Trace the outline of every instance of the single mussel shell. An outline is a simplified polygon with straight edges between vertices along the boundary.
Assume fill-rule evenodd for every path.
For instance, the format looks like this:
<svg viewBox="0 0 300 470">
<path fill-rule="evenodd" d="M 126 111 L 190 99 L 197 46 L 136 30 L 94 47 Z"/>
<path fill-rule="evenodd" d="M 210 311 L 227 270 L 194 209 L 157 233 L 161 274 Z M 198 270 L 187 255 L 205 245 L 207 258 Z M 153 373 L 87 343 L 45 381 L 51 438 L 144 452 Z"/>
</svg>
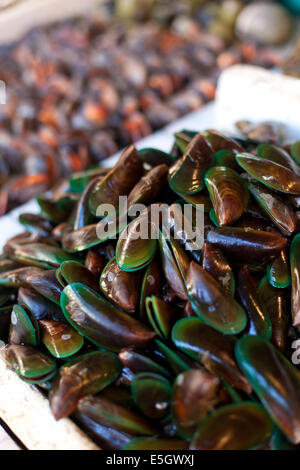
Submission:
<svg viewBox="0 0 300 470">
<path fill-rule="evenodd" d="M 161 375 L 169 379 L 171 376 L 170 372 L 163 367 L 152 359 L 144 354 L 140 352 L 127 348 L 122 350 L 119 354 L 119 357 L 124 367 L 128 368 L 134 375 L 146 372 Z"/>
<path fill-rule="evenodd" d="M 155 337 L 155 333 L 138 321 L 117 309 L 106 300 L 91 289 L 79 283 L 67 285 L 63 291 L 61 297 L 61 307 L 66 318 L 79 333 L 97 345 L 113 351 L 119 351 L 123 348 L 133 346 L 144 347 Z"/>
<path fill-rule="evenodd" d="M 279 289 L 272 286 L 268 281 L 266 275 L 261 281 L 259 285 L 258 291 L 263 301 L 269 315 L 272 325 L 272 342 L 279 350 L 284 351 L 287 342 L 290 319 L 290 312 L 289 295 L 287 289 Z"/>
<path fill-rule="evenodd" d="M 135 204 L 146 204 L 154 200 L 158 195 L 162 189 L 165 189 L 167 183 L 168 169 L 167 165 L 159 165 L 150 170 L 146 175 L 141 178 L 131 191 L 128 197 L 128 208 Z"/>
<path fill-rule="evenodd" d="M 198 133 L 193 139 L 188 146 L 184 155 L 181 159 L 177 161 L 170 171 L 169 183 L 172 190 L 179 194 L 193 194 L 198 192 L 204 188 L 204 172 L 213 165 L 214 161 L 213 153 L 211 147 L 205 139 L 205 138 Z"/>
<path fill-rule="evenodd" d="M 58 304 L 59 304 L 60 296 L 62 290 L 55 276 L 55 270 L 46 270 L 35 267 L 23 267 L 0 274 L 0 286 L 19 288 L 24 286 L 33 289 L 44 297 Z"/>
<path fill-rule="evenodd" d="M 235 349 L 236 358 L 239 365 L 266 409 L 277 425 L 292 442 L 296 444 L 300 443 L 300 377 L 298 372 L 290 362 L 270 343 L 261 337 L 246 335 L 239 340 Z"/>
<path fill-rule="evenodd" d="M 243 148 L 237 140 L 227 137 L 215 130 L 211 129 L 202 132 L 201 133 L 209 143 L 215 153 L 220 151 L 221 150 L 230 150 L 234 152 L 235 153 L 239 152 L 243 152 L 244 150 Z"/>
<path fill-rule="evenodd" d="M 145 301 L 146 297 L 149 297 L 153 295 L 157 295 L 160 293 L 162 276 L 160 268 L 158 262 L 154 259 L 148 266 L 143 277 L 140 300 L 140 315 L 141 319 L 146 319 L 146 312 Z"/>
<path fill-rule="evenodd" d="M 235 279 L 231 268 L 227 260 L 223 254 L 221 250 L 214 246 L 209 243 L 205 243 L 203 246 L 202 255 L 202 265 L 203 269 L 209 273 L 218 281 L 225 291 L 234 297 L 235 287 Z"/>
<path fill-rule="evenodd" d="M 80 400 L 78 407 L 79 411 L 83 413 L 98 423 L 122 432 L 135 436 L 141 435 L 142 436 L 152 436 L 157 434 L 155 427 L 139 414 L 123 406 L 113 402 L 105 398 L 102 398 L 101 395 L 94 397 L 88 396 Z"/>
<path fill-rule="evenodd" d="M 93 440 L 101 449 L 106 450 L 122 450 L 130 442 L 132 437 L 128 434 L 120 432 L 110 427 L 104 426 L 100 424 L 93 420 L 83 413 L 77 411 L 71 416 L 75 421 Z"/>
<path fill-rule="evenodd" d="M 240 332 L 246 327 L 247 319 L 245 312 L 242 308 L 229 293 L 225 291 L 222 287 L 214 278 L 214 277 L 194 262 L 191 262 L 187 275 L 186 283 L 189 300 L 194 311 L 201 320 L 215 329 L 226 334 L 236 334 Z"/>
<path fill-rule="evenodd" d="M 12 345 L 7 345 L 2 349 L 1 353 L 7 364 L 10 369 L 14 370 L 21 379 L 29 383 L 36 384 L 42 383 L 52 378 L 56 373 L 56 365 L 54 360 L 31 346 L 10 344 Z"/>
<path fill-rule="evenodd" d="M 111 238 L 115 238 L 117 234 L 123 230 L 126 226 L 126 218 L 122 217 L 122 218 L 107 216 L 97 223 L 85 226 L 80 229 L 65 232 L 62 242 L 63 247 L 66 251 L 71 253 L 84 251 L 106 241 Z"/>
<path fill-rule="evenodd" d="M 250 335 L 259 335 L 268 339 L 270 339 L 272 335 L 272 324 L 268 313 L 261 297 L 259 293 L 255 282 L 246 265 L 238 272 L 238 282 L 237 289 L 240 300 L 248 316 L 248 328 L 247 333 Z"/>
<path fill-rule="evenodd" d="M 133 439 L 123 447 L 123 450 L 175 450 L 173 451 L 180 450 L 184 450 L 188 449 L 188 442 L 184 440 L 167 438 L 151 438 L 142 437 L 138 438 Z"/>
<path fill-rule="evenodd" d="M 257 146 L 257 152 L 258 156 L 264 159 L 269 160 L 276 163 L 281 165 L 289 169 L 297 174 L 300 172 L 300 167 L 296 164 L 294 159 L 290 156 L 288 152 L 281 148 L 271 144 L 264 143 Z"/>
<path fill-rule="evenodd" d="M 124 151 L 115 167 L 94 187 L 89 199 L 89 208 L 92 214 L 96 215 L 98 207 L 102 204 L 112 204 L 117 210 L 119 205 L 119 196 L 127 196 L 134 186 L 141 178 L 143 169 L 142 166 L 142 160 L 134 146 L 132 145 Z"/>
<path fill-rule="evenodd" d="M 90 182 L 96 178 L 101 176 L 103 177 L 111 170 L 107 168 L 92 168 L 94 169 L 87 170 L 83 172 L 74 173 L 70 178 L 69 181 L 70 191 L 73 193 L 77 193 L 81 194 L 85 189 Z"/>
<path fill-rule="evenodd" d="M 156 233 L 157 228 L 155 226 L 150 220 L 150 212 L 147 210 L 142 212 L 142 214 L 130 223 L 124 231 L 120 234 L 116 248 L 116 260 L 120 268 L 125 271 L 134 271 L 139 270 L 145 267 L 153 260 L 157 247 L 157 240 L 152 236 L 153 229 Z"/>
<path fill-rule="evenodd" d="M 101 290 L 105 296 L 123 310 L 129 313 L 134 313 L 137 308 L 139 300 L 139 294 L 140 274 L 137 272 L 128 272 L 120 269 L 114 257 L 106 266 L 102 272 L 100 279 L 100 286 Z"/>
<path fill-rule="evenodd" d="M 31 346 L 37 346 L 39 339 L 39 329 L 38 324 L 32 313 L 29 308 L 25 305 L 16 304 L 13 307 L 11 314 L 11 321 L 9 333 L 9 341 L 11 344 L 15 344 Z"/>
<path fill-rule="evenodd" d="M 219 226 L 230 225 L 242 216 L 248 203 L 249 197 L 248 191 L 245 183 L 235 171 L 230 168 L 222 167 L 213 167 L 206 172 L 205 177 L 205 183 L 209 193 Z"/>
<path fill-rule="evenodd" d="M 230 405 L 220 408 L 213 413 L 200 424 L 192 441 L 190 447 L 191 450 L 247 450 L 256 449 L 263 446 L 270 438 L 273 430 L 273 424 L 263 407 L 256 403 L 248 402 L 238 404 Z"/>
<path fill-rule="evenodd" d="M 283 288 L 288 287 L 291 283 L 291 278 L 289 258 L 288 254 L 287 249 L 283 249 L 278 257 L 273 260 L 267 267 L 267 272 L 268 280 L 273 287 L 279 288 Z"/>
<path fill-rule="evenodd" d="M 96 351 L 79 357 L 67 363 L 59 369 L 59 373 L 54 383 L 49 396 L 51 410 L 57 420 L 67 416 L 75 410 L 80 399 L 88 395 L 92 395 L 98 393 L 114 381 L 120 374 L 122 366 L 118 358 L 115 354 L 110 352 Z"/>
<path fill-rule="evenodd" d="M 165 165 L 169 167 L 173 165 L 176 159 L 173 155 L 154 148 L 143 148 L 138 151 L 139 154 L 144 164 L 151 167 L 155 167 L 161 165 Z"/>
<path fill-rule="evenodd" d="M 300 142 L 299 140 L 292 144 L 292 145 L 290 149 L 292 157 L 296 161 L 299 166 L 300 162 Z"/>
<path fill-rule="evenodd" d="M 293 239 L 291 246 L 290 253 L 291 278 L 292 282 L 292 303 L 291 301 L 292 318 L 294 326 L 300 325 L 300 294 L 299 296 L 300 288 L 300 234 L 297 234 Z"/>
<path fill-rule="evenodd" d="M 56 276 L 62 287 L 64 288 L 66 285 L 78 282 L 82 282 L 87 286 L 94 290 L 98 290 L 98 282 L 96 277 L 82 264 L 76 261 L 64 261 L 61 265 L 56 272 Z"/>
<path fill-rule="evenodd" d="M 75 215 L 74 219 L 73 230 L 78 230 L 92 223 L 94 218 L 93 217 L 89 210 L 88 204 L 90 196 L 92 192 L 98 183 L 102 181 L 102 176 L 98 177 L 89 182 L 89 183 L 83 191 L 77 204 Z"/>
<path fill-rule="evenodd" d="M 147 315 L 149 322 L 156 333 L 160 336 L 164 338 L 168 338 L 171 329 L 172 319 L 174 316 L 173 310 L 170 305 L 166 302 L 153 295 L 153 296 L 145 298 L 145 304 Z"/>
<path fill-rule="evenodd" d="M 42 320 L 38 322 L 41 332 L 41 340 L 42 342 L 51 354 L 53 356 L 57 358 L 65 358 L 73 355 L 79 351 L 84 343 L 84 338 L 80 335 L 68 324 L 51 320 Z"/>
<path fill-rule="evenodd" d="M 269 262 L 280 254 L 281 250 L 286 246 L 288 240 L 276 233 L 237 227 L 222 227 L 212 229 L 207 236 L 207 242 L 217 247 L 231 260 L 239 264 L 262 265 Z"/>
<path fill-rule="evenodd" d="M 159 245 L 162 262 L 162 268 L 166 279 L 173 290 L 180 299 L 187 300 L 188 298 L 185 283 L 185 279 L 189 264 L 189 259 L 183 247 L 171 235 L 168 240 L 164 236 L 162 232 L 159 232 Z"/>
<path fill-rule="evenodd" d="M 19 216 L 19 221 L 30 233 L 34 233 L 37 232 L 43 236 L 48 237 L 51 232 L 53 229 L 53 227 L 49 220 L 42 216 L 37 214 L 24 213 Z"/>
<path fill-rule="evenodd" d="M 189 318 L 180 320 L 174 326 L 172 332 L 172 339 L 177 348 L 181 350 L 196 361 L 201 362 L 206 369 L 213 374 L 217 375 L 234 387 L 251 394 L 251 386 L 240 370 L 236 362 L 234 355 L 234 348 L 237 340 L 232 336 L 222 334 L 204 323 L 199 318 Z"/>
<path fill-rule="evenodd" d="M 55 303 L 49 300 L 45 297 L 39 294 L 34 289 L 28 288 L 23 287 L 18 289 L 18 302 L 22 303 L 27 305 L 36 319 L 37 320 L 48 319 L 52 319 L 56 321 L 61 321 L 64 317 L 60 307 Z"/>
<path fill-rule="evenodd" d="M 248 188 L 250 192 L 255 199 L 258 204 L 271 220 L 274 224 L 284 235 L 289 236 L 296 230 L 296 217 L 291 207 L 285 203 L 283 199 L 278 195 L 268 189 L 263 185 L 254 180 L 248 182 Z"/>
<path fill-rule="evenodd" d="M 78 195 L 69 193 L 71 194 L 63 195 L 58 198 L 52 198 L 48 196 L 41 195 L 36 198 L 38 204 L 40 208 L 43 215 L 49 219 L 52 224 L 58 224 L 67 220 L 75 206 L 78 200 Z"/>
<path fill-rule="evenodd" d="M 60 248 L 42 243 L 30 243 L 32 244 L 21 245 L 15 250 L 14 255 L 15 259 L 25 264 L 31 265 L 48 269 L 55 267 L 59 267 L 62 262 L 69 260 L 76 260 L 77 258 L 73 255 L 64 251 Z"/>
<path fill-rule="evenodd" d="M 212 412 L 219 401 L 220 381 L 218 377 L 200 369 L 192 369 L 177 376 L 173 387 L 172 406 L 172 414 L 173 420 L 177 428 L 179 434 L 185 438 L 191 438 L 194 434 L 200 422 L 205 418 L 208 413 Z"/>
<path fill-rule="evenodd" d="M 251 176 L 262 183 L 269 188 L 281 192 L 289 194 L 300 194 L 300 175 L 298 175 L 293 171 L 284 166 L 269 160 L 246 153 L 241 153 L 236 155 L 237 163 Z"/>
<path fill-rule="evenodd" d="M 147 418 L 157 420 L 162 419 L 168 413 L 171 397 L 172 390 L 168 381 L 165 377 L 151 373 L 143 373 L 136 375 L 131 383 L 131 389 L 134 400 L 136 404 L 141 411 Z"/>
</svg>

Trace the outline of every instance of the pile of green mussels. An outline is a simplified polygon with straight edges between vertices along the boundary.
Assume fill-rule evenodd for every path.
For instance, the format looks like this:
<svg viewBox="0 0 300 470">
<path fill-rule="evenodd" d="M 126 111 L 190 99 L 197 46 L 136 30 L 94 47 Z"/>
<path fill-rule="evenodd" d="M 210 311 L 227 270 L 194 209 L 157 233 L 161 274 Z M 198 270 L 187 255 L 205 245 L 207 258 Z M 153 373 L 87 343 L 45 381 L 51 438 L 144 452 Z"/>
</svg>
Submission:
<svg viewBox="0 0 300 470">
<path fill-rule="evenodd" d="M 200 133 L 187 131 L 177 133 L 170 154 L 150 148 L 138 151 L 132 146 L 126 149 L 113 169 L 96 168 L 76 174 L 56 187 L 53 192 L 39 197 L 40 215 L 24 213 L 19 218 L 26 231 L 6 242 L 0 262 L 0 322 L 1 356 L 23 381 L 36 385 L 48 396 L 52 413 L 57 420 L 70 416 L 104 449 L 193 449 L 298 449 L 300 442 L 300 355 L 297 350 L 300 320 L 300 141 L 286 147 L 272 137 L 267 143 L 247 137 L 229 138 L 212 129 Z M 110 204 L 118 208 L 120 195 L 128 195 L 129 207 L 136 203 L 144 203 L 148 207 L 168 203 L 168 222 L 172 236 L 166 238 L 158 222 L 158 239 L 140 239 L 132 236 L 142 218 L 148 217 L 149 210 L 129 220 L 129 226 L 124 228 L 120 214 L 116 214 L 115 234 L 99 239 L 97 227 L 108 225 L 108 215 L 100 219 L 95 216 L 99 205 Z M 204 244 L 201 250 L 190 250 L 184 232 L 178 237 L 176 209 L 186 203 L 204 206 Z"/>
</svg>

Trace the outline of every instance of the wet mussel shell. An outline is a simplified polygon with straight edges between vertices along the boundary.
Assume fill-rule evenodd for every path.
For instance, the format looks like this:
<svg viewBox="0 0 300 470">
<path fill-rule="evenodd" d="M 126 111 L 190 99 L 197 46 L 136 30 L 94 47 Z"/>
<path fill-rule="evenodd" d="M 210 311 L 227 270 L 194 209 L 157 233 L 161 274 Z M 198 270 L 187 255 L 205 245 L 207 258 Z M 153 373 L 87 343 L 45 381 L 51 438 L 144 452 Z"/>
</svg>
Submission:
<svg viewBox="0 0 300 470">
<path fill-rule="evenodd" d="M 116 354 L 109 352 L 99 351 L 86 354 L 70 361 L 60 368 L 59 373 L 52 387 L 49 397 L 51 410 L 57 420 L 67 416 L 74 412 L 80 399 L 86 395 L 95 394 L 99 392 L 116 380 L 120 373 L 122 366 Z"/>
<path fill-rule="evenodd" d="M 61 306 L 64 314 L 68 322 L 82 335 L 97 345 L 113 351 L 119 351 L 123 348 L 133 346 L 144 347 L 155 337 L 155 333 L 149 329 L 137 320 L 119 310 L 101 296 L 91 289 L 80 283 L 77 283 L 66 286 L 61 295 Z"/>
</svg>

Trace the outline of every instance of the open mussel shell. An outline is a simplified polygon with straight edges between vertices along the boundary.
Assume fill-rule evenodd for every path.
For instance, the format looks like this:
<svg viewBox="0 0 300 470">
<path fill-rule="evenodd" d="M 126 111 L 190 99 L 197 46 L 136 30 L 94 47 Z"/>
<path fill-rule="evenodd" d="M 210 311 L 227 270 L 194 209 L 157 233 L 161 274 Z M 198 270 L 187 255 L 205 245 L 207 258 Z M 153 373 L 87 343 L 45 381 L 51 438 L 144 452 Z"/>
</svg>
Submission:
<svg viewBox="0 0 300 470">
<path fill-rule="evenodd" d="M 71 254 L 66 252 L 60 248 L 42 243 L 30 243 L 32 244 L 21 245 L 15 250 L 14 254 L 14 258 L 23 263 L 31 265 L 48 269 L 55 267 L 59 267 L 62 262 L 69 260 L 76 260 L 77 258 Z"/>
<path fill-rule="evenodd" d="M 123 350 L 119 353 L 119 357 L 124 367 L 130 370 L 133 375 L 146 372 L 164 376 L 169 379 L 171 378 L 170 372 L 157 362 L 141 352 L 137 351 L 128 348 Z"/>
<path fill-rule="evenodd" d="M 139 270 L 145 267 L 153 260 L 157 247 L 157 240 L 152 235 L 152 229 L 157 230 L 149 220 L 150 215 L 149 211 L 144 211 L 141 215 L 131 222 L 125 230 L 121 233 L 116 246 L 116 261 L 121 269 L 127 271 L 134 271 Z M 145 234 L 143 234 L 145 228 L 147 229 Z"/>
<path fill-rule="evenodd" d="M 147 315 L 149 322 L 156 333 L 160 336 L 164 338 L 168 338 L 171 329 L 172 321 L 174 314 L 173 310 L 169 304 L 155 296 L 145 298 L 145 304 Z"/>
<path fill-rule="evenodd" d="M 248 379 L 263 405 L 277 425 L 292 442 L 296 444 L 300 443 L 300 377 L 298 371 L 294 367 L 271 343 L 259 336 L 249 336 L 245 335 L 238 342 L 235 349 L 236 358 L 243 372 Z"/>
<path fill-rule="evenodd" d="M 9 368 L 15 371 L 20 378 L 25 381 L 34 384 L 42 383 L 52 378 L 56 373 L 56 365 L 54 360 L 31 346 L 9 344 L 5 346 L 1 351 L 2 356 L 5 360 Z"/>
<path fill-rule="evenodd" d="M 294 237 L 291 245 L 290 254 L 291 277 L 292 281 L 292 299 L 291 303 L 292 315 L 293 324 L 296 326 L 300 325 L 300 294 L 299 296 L 300 288 L 300 233 Z"/>
<path fill-rule="evenodd" d="M 245 265 L 238 273 L 238 278 L 237 289 L 240 300 L 248 316 L 248 334 L 253 335 L 260 335 L 270 340 L 272 333 L 272 324 L 269 315 L 262 299 L 257 289 L 255 281 Z"/>
<path fill-rule="evenodd" d="M 96 215 L 98 207 L 102 204 L 112 204 L 117 210 L 119 203 L 119 196 L 128 195 L 134 186 L 141 178 L 143 169 L 142 166 L 142 160 L 134 146 L 132 145 L 124 151 L 115 167 L 94 187 L 89 199 L 89 208 L 92 214 Z"/>
<path fill-rule="evenodd" d="M 209 273 L 218 281 L 225 291 L 229 293 L 233 296 L 235 291 L 235 279 L 231 268 L 226 258 L 223 254 L 221 250 L 214 246 L 208 243 L 203 244 L 202 257 L 202 265 L 203 269 Z"/>
<path fill-rule="evenodd" d="M 180 320 L 174 326 L 172 332 L 172 339 L 176 347 L 197 361 L 201 362 L 208 371 L 222 378 L 232 386 L 248 393 L 251 393 L 251 386 L 240 370 L 234 356 L 234 348 L 237 340 L 232 336 L 222 334 L 204 323 L 199 318 L 189 318 Z"/>
<path fill-rule="evenodd" d="M 186 438 L 191 438 L 194 434 L 199 423 L 205 418 L 208 413 L 212 412 L 219 401 L 219 393 L 221 385 L 218 377 L 209 373 L 201 369 L 192 369 L 177 376 L 173 387 L 172 404 L 172 417 L 179 434 Z"/>
<path fill-rule="evenodd" d="M 102 176 L 98 177 L 89 182 L 89 183 L 84 190 L 81 195 L 76 208 L 74 219 L 73 229 L 78 230 L 87 225 L 91 224 L 93 221 L 93 217 L 89 210 L 88 204 L 90 196 L 95 187 L 98 183 L 102 181 Z"/>
<path fill-rule="evenodd" d="M 73 355 L 79 351 L 83 345 L 84 341 L 83 337 L 80 335 L 68 324 L 51 320 L 42 320 L 38 322 L 41 332 L 41 341 L 51 354 L 53 356 L 57 358 L 65 358 Z"/>
<path fill-rule="evenodd" d="M 213 153 L 211 147 L 205 139 L 205 138 L 198 133 L 193 139 L 188 146 L 184 155 L 181 159 L 176 162 L 174 166 L 170 170 L 169 183 L 172 190 L 178 194 L 193 194 L 198 192 L 204 188 L 204 172 L 213 165 L 214 161 Z"/>
<path fill-rule="evenodd" d="M 120 374 L 122 366 L 118 358 L 114 353 L 101 351 L 96 351 L 79 357 L 67 363 L 59 369 L 59 373 L 54 383 L 49 396 L 51 410 L 57 420 L 67 416 L 75 410 L 80 399 L 88 395 L 92 395 L 98 393 L 114 381 Z"/>
<path fill-rule="evenodd" d="M 225 291 L 219 283 L 206 271 L 199 265 L 194 262 L 192 262 L 187 273 L 187 278 L 186 282 L 188 295 L 190 303 L 195 313 L 206 323 L 222 333 L 231 334 L 236 334 L 240 332 L 246 327 L 247 319 L 245 312 L 242 308 L 229 293 Z"/>
<path fill-rule="evenodd" d="M 271 341 L 278 349 L 282 351 L 285 349 L 287 341 L 290 319 L 290 307 L 288 290 L 281 288 L 281 289 L 273 287 L 268 281 L 266 275 L 261 281 L 258 288 L 258 291 L 263 301 L 266 308 L 272 324 L 272 336 Z"/>
<path fill-rule="evenodd" d="M 281 192 L 293 195 L 300 194 L 300 175 L 298 175 L 288 168 L 282 165 L 266 159 L 246 153 L 241 153 L 236 155 L 237 163 L 251 176 L 262 183 L 269 188 Z"/>
<path fill-rule="evenodd" d="M 222 167 L 213 167 L 208 170 L 205 175 L 205 183 L 209 193 L 219 226 L 230 225 L 242 216 L 248 203 L 249 197 L 247 188 L 244 182 L 236 172 L 230 168 Z"/>
<path fill-rule="evenodd" d="M 296 217 L 291 207 L 287 204 L 284 201 L 280 196 L 267 188 L 263 185 L 254 180 L 250 180 L 248 183 L 248 188 L 250 192 L 255 199 L 258 204 L 261 208 L 271 220 L 274 224 L 284 235 L 289 236 L 296 230 L 297 220 L 296 222 Z"/>
<path fill-rule="evenodd" d="M 119 351 L 123 348 L 133 346 L 144 347 L 155 337 L 155 333 L 138 321 L 126 314 L 120 311 L 101 296 L 84 285 L 79 283 L 66 286 L 61 296 L 61 306 L 66 318 L 79 333 L 97 345 L 113 351 Z"/>
<path fill-rule="evenodd" d="M 245 402 L 238 404 L 230 405 L 220 408 L 213 413 L 200 424 L 192 441 L 190 447 L 191 450 L 247 450 L 256 449 L 263 446 L 270 438 L 273 430 L 273 424 L 263 407 L 256 403 L 252 402 Z"/>
<path fill-rule="evenodd" d="M 246 228 L 234 227 L 213 228 L 207 235 L 207 242 L 217 247 L 231 260 L 238 264 L 263 265 L 269 262 L 280 254 L 281 250 L 286 247 L 287 241 L 283 236 L 276 233 L 259 230 L 255 230 Z"/>
<path fill-rule="evenodd" d="M 134 313 L 137 308 L 139 300 L 139 294 L 140 274 L 137 272 L 130 272 L 121 270 L 114 257 L 106 266 L 103 270 L 100 279 L 100 286 L 101 290 L 106 297 L 126 312 L 130 313 Z"/>
<path fill-rule="evenodd" d="M 257 152 L 258 156 L 264 159 L 269 160 L 273 162 L 281 165 L 291 170 L 297 174 L 300 172 L 300 168 L 292 157 L 285 150 L 281 148 L 271 144 L 264 143 L 257 146 Z"/>
<path fill-rule="evenodd" d="M 162 276 L 160 267 L 158 262 L 155 258 L 146 269 L 143 278 L 141 290 L 140 301 L 140 315 L 141 319 L 146 319 L 146 314 L 145 299 L 153 295 L 157 295 L 160 293 Z"/>
<path fill-rule="evenodd" d="M 101 394 L 93 398 L 89 396 L 80 400 L 78 407 L 79 411 L 83 413 L 98 423 L 116 430 L 127 433 L 134 436 L 153 436 L 157 434 L 157 432 L 154 426 L 138 413 L 129 409 L 106 398 L 102 398 Z"/>
<path fill-rule="evenodd" d="M 39 339 L 39 329 L 38 324 L 32 313 L 29 308 L 25 305 L 19 305 L 17 304 L 13 306 L 11 317 L 11 321 L 9 335 L 9 342 L 12 344 L 18 344 L 32 346 L 37 346 Z"/>
<path fill-rule="evenodd" d="M 123 450 L 170 450 L 184 450 L 188 449 L 188 442 L 184 440 L 167 438 L 161 438 L 142 437 L 138 438 L 131 439 L 129 443 L 124 446 Z"/>
<path fill-rule="evenodd" d="M 131 383 L 131 389 L 134 400 L 136 404 L 143 414 L 145 416 L 150 419 L 158 420 L 163 418 L 168 413 L 171 399 L 171 385 L 165 377 L 151 373 L 142 373 L 137 375 L 136 375 Z"/>
<path fill-rule="evenodd" d="M 96 277 L 82 264 L 76 261 L 66 261 L 61 264 L 61 266 L 57 269 L 56 274 L 57 278 L 61 285 L 64 287 L 69 284 L 79 282 L 83 283 L 87 286 L 95 290 L 99 289 L 98 281 Z"/>
<path fill-rule="evenodd" d="M 268 279 L 270 283 L 273 287 L 279 288 L 283 288 L 288 287 L 291 283 L 291 276 L 289 258 L 287 248 L 281 251 L 280 255 L 276 258 L 268 265 L 267 269 L 267 273 Z"/>
<path fill-rule="evenodd" d="M 185 282 L 185 278 L 189 265 L 189 259 L 184 248 L 180 245 L 179 241 L 170 236 L 167 240 L 161 232 L 159 233 L 159 245 L 162 262 L 162 268 L 165 276 L 170 286 L 179 298 L 184 300 L 188 300 Z"/>
</svg>

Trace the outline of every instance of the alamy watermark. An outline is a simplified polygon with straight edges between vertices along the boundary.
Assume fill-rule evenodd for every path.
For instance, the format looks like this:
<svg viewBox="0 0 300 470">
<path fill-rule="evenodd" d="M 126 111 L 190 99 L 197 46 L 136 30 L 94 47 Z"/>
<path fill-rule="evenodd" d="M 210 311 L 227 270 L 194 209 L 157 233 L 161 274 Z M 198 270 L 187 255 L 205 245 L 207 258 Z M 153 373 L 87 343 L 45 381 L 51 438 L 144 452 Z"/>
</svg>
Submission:
<svg viewBox="0 0 300 470">
<path fill-rule="evenodd" d="M 148 207 L 143 204 L 133 204 L 128 207 L 128 198 L 125 196 L 119 196 L 119 204 L 117 208 L 112 204 L 99 204 L 96 214 L 101 220 L 97 225 L 97 235 L 99 239 L 117 238 L 117 234 L 121 233 L 122 238 L 130 236 L 130 240 L 139 239 L 158 239 L 162 236 L 168 240 L 172 237 L 183 242 L 187 250 L 199 250 L 203 247 L 204 239 L 204 207 L 201 203 L 195 206 L 191 204 L 173 204 L 169 206 L 168 204 L 152 204 Z"/>
</svg>

